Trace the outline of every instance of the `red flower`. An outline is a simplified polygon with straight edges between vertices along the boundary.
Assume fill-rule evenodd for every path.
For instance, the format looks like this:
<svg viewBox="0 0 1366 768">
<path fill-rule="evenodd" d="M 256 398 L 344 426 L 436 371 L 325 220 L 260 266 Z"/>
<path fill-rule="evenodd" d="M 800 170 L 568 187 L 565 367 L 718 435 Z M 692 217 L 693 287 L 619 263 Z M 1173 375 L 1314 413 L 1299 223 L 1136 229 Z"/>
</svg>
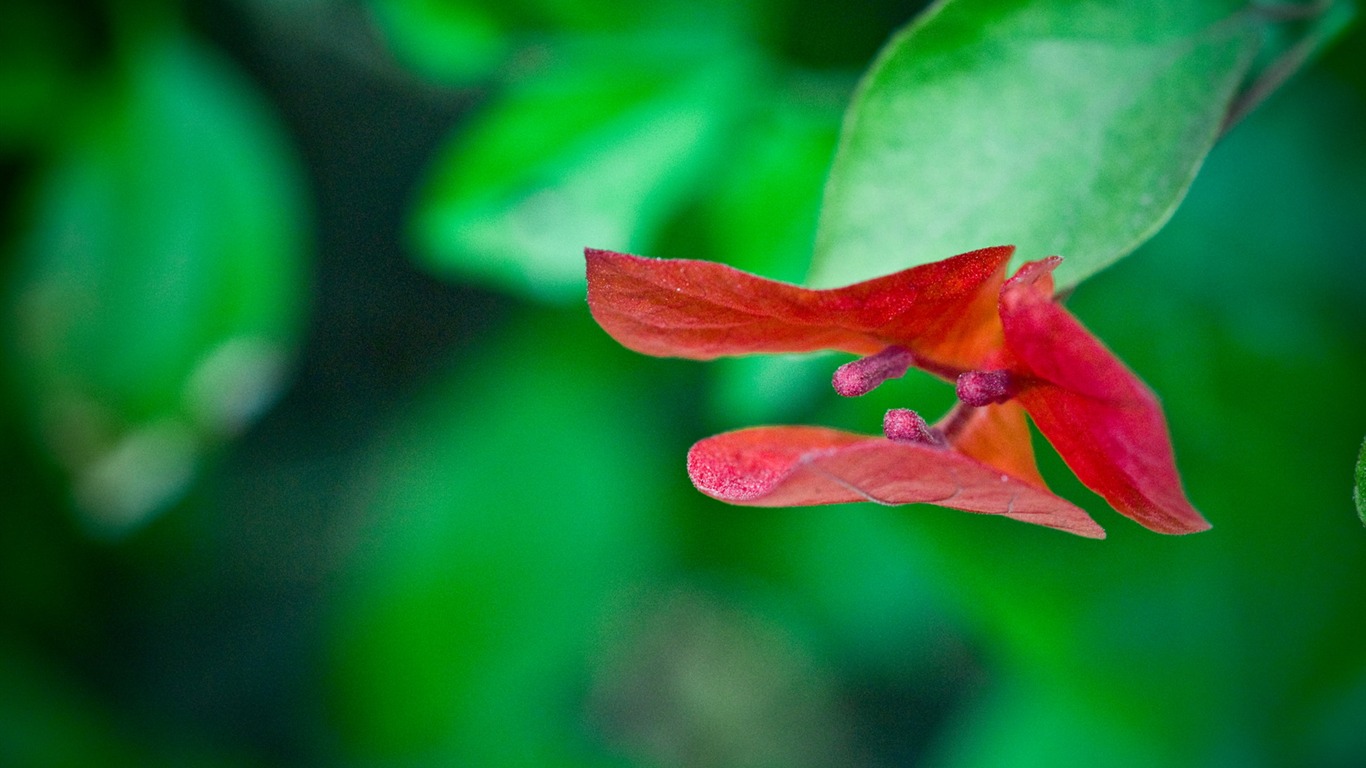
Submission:
<svg viewBox="0 0 1366 768">
<path fill-rule="evenodd" d="M 983 249 L 835 290 L 813 290 L 761 278 L 719 264 L 688 260 L 661 260 L 587 249 L 589 307 L 598 323 L 624 346 L 646 354 L 704 359 L 728 355 L 836 350 L 864 356 L 837 369 L 832 383 L 842 396 L 861 395 L 914 366 L 956 383 L 960 404 L 933 427 L 912 411 L 897 408 L 886 415 L 883 436 L 868 436 L 815 427 L 761 427 L 725 433 L 698 442 L 688 453 L 688 472 L 700 491 L 727 502 L 760 506 L 792 506 L 868 500 L 886 504 L 926 502 L 968 511 L 997 514 L 1100 539 L 1105 532 L 1081 509 L 1049 492 L 1037 472 L 1025 412 L 1081 480 L 1123 514 L 1160 533 L 1190 533 L 1210 527 L 1184 497 L 1161 407 L 1151 391 L 1052 297 L 1054 257 L 1026 264 L 1007 282 L 1003 277 L 1013 246 Z"/>
</svg>

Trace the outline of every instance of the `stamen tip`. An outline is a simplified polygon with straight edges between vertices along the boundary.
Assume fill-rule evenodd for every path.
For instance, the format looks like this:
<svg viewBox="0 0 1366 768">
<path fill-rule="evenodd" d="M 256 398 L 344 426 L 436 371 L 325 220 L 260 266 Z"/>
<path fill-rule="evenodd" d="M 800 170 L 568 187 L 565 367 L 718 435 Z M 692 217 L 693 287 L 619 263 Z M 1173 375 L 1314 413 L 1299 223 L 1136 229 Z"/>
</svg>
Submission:
<svg viewBox="0 0 1366 768">
<path fill-rule="evenodd" d="M 882 382 L 872 380 L 860 369 L 855 367 L 859 360 L 837 367 L 832 379 L 832 386 L 839 395 L 845 397 L 856 397 L 866 394 Z"/>
<path fill-rule="evenodd" d="M 938 431 L 929 426 L 922 416 L 913 410 L 901 408 L 888 410 L 884 417 L 883 426 L 884 435 L 891 441 L 925 444 L 940 446 L 946 445 L 946 440 Z"/>
<path fill-rule="evenodd" d="M 958 399 L 966 405 L 976 407 L 1005 402 L 1013 395 L 1013 383 L 1009 372 L 1004 370 L 994 370 L 992 371 L 971 371 L 960 374 L 956 382 L 956 392 Z"/>
<path fill-rule="evenodd" d="M 835 372 L 832 379 L 832 385 L 838 394 L 845 397 L 854 397 L 867 394 L 887 380 L 905 375 L 914 360 L 909 351 L 897 346 L 890 346 L 879 352 L 841 365 Z"/>
</svg>

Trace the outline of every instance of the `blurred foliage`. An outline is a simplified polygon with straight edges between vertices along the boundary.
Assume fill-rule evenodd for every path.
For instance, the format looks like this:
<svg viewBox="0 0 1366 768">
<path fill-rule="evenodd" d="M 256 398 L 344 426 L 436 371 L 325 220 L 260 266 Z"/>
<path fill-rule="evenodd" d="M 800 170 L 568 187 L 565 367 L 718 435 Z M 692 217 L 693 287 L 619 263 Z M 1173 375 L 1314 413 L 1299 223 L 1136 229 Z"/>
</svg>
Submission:
<svg viewBox="0 0 1366 768">
<path fill-rule="evenodd" d="M 722 129 L 745 95 L 743 58 L 723 43 L 647 38 L 637 40 L 587 41 L 552 54 L 547 71 L 532 72 L 502 92 L 498 103 L 484 110 L 454 149 L 439 163 L 417 220 L 418 241 L 437 267 L 554 298 L 580 300 L 583 292 L 583 268 L 578 259 L 566 259 L 564 243 L 607 242 L 638 247 L 651 243 L 670 213 L 705 178 L 704 169 L 713 163 Z M 623 71 L 622 60 L 636 62 Z"/>
<path fill-rule="evenodd" d="M 490 76 L 489 95 L 478 116 L 456 130 L 419 197 L 413 221 L 413 240 L 425 263 L 441 274 L 524 292 L 541 299 L 577 301 L 583 294 L 583 266 L 564 244 L 697 256 L 697 248 L 712 248 L 721 258 L 745 267 L 775 266 L 800 277 L 810 249 L 811 227 L 841 110 L 854 78 L 848 68 L 809 69 L 793 63 L 770 33 L 782 3 L 669 2 L 577 5 L 528 2 L 469 20 L 467 3 L 378 3 L 403 9 L 386 27 L 398 55 L 418 58 L 427 68 Z M 484 67 L 450 67 L 445 56 L 409 41 L 458 17 L 459 38 L 502 29 L 502 58 L 481 56 Z M 488 47 L 478 43 L 468 49 L 474 55 Z M 417 19 L 437 14 L 440 19 L 423 24 Z"/>
<path fill-rule="evenodd" d="M 1366 426 L 1366 272 L 1358 240 L 1366 212 L 1366 45 L 1360 25 L 1218 142 L 1169 225 L 1132 255 L 1084 282 L 1068 304 L 1163 396 L 1190 496 L 1216 526 L 1198 537 L 1159 537 L 1116 518 L 1039 445 L 1054 490 L 1085 503 L 1111 532 L 1105 543 L 937 508 L 732 509 L 694 493 L 681 466 L 690 441 L 747 423 L 809 422 L 872 431 L 886 407 L 947 408 L 950 388 L 916 375 L 853 401 L 829 396 L 834 357 L 744 359 L 703 365 L 633 356 L 596 329 L 579 301 L 583 245 L 719 260 L 789 281 L 807 274 L 841 118 L 859 72 L 920 3 L 872 2 L 854 8 L 807 0 L 618 2 L 376 0 L 14 1 L 0 11 L 0 350 L 0 764 L 764 766 L 1270 765 L 1353 766 L 1366 762 L 1365 539 L 1343 483 Z M 1309 52 L 1341 25 L 1335 20 L 1266 25 L 1245 95 L 1290 52 Z M 1134 229 L 1152 228 L 1178 198 L 1205 145 L 1163 167 L 1177 178 Z M 918 236 L 863 244 L 878 272 L 908 263 Z M 1104 162 L 1153 162 L 1147 132 L 1108 125 L 1136 148 Z M 911 223 L 912 177 L 892 185 L 888 222 Z M 1050 197 L 1076 237 L 1114 228 Z M 939 12 L 1037 5 L 1051 25 L 1062 4 L 955 3 Z M 944 127 L 942 162 L 977 126 Z M 1074 257 L 1096 269 L 1113 258 L 1088 249 Z M 1049 101 L 1008 84 L 1038 114 Z M 1123 35 L 1106 25 L 1092 45 Z"/>
<path fill-rule="evenodd" d="M 115 51 L 108 70 L 91 76 L 66 118 L 54 126 L 30 185 L 7 287 L 7 358 L 32 428 L 73 478 L 72 493 L 94 527 L 116 533 L 137 525 L 179 497 L 207 452 L 222 437 L 242 430 L 276 395 L 297 334 L 303 295 L 304 221 L 298 171 L 254 92 L 224 63 L 177 30 L 156 21 L 130 27 L 126 44 Z"/>
<path fill-rule="evenodd" d="M 574 764 L 564 744 L 580 724 L 549 702 L 573 700 L 594 635 L 613 603 L 623 600 L 657 565 L 664 554 L 660 515 L 645 514 L 665 497 L 661 475 L 624 472 L 611 484 L 602 481 L 643 456 L 666 457 L 660 440 L 638 427 L 650 421 L 649 399 L 622 402 L 618 393 L 645 385 L 625 368 L 621 354 L 582 316 L 530 314 L 482 359 L 465 363 L 403 417 L 404 428 L 370 452 L 380 463 L 355 496 L 364 509 L 354 566 L 339 597 L 333 677 L 342 732 L 360 754 L 448 765 Z M 642 438 L 628 443 L 615 438 L 626 433 Z"/>
</svg>

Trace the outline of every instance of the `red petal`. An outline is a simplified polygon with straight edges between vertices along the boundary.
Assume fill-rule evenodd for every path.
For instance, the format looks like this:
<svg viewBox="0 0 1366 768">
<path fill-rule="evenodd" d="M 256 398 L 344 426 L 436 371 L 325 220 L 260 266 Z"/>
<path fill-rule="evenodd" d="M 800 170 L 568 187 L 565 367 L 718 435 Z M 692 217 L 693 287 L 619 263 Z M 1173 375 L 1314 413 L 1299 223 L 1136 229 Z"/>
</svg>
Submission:
<svg viewBox="0 0 1366 768">
<path fill-rule="evenodd" d="M 859 435 L 818 427 L 760 427 L 721 434 L 696 443 L 688 453 L 688 471 L 698 490 L 722 501 L 753 506 L 800 506 L 865 501 L 887 504 L 930 503 L 971 512 L 1001 515 L 1093 538 L 1104 538 L 1104 532 L 1083 510 L 1045 491 L 952 450 Z"/>
<path fill-rule="evenodd" d="M 1119 511 L 1154 531 L 1177 534 L 1197 532 L 1211 527 L 1185 498 L 1161 405 L 1152 391 L 1074 317 L 1053 301 L 1051 270 L 1056 261 L 1029 263 L 1003 287 L 1000 308 L 1008 352 L 1015 358 L 1014 371 L 1030 379 L 1016 398 L 1079 479 Z"/>
<path fill-rule="evenodd" d="M 967 409 L 962 422 L 955 430 L 950 443 L 955 449 L 972 458 L 1042 488 L 1047 486 L 1038 472 L 1024 410 L 1017 402 L 1011 401 L 1005 403 Z"/>
<path fill-rule="evenodd" d="M 867 356 L 895 344 L 944 365 L 969 367 L 1002 343 L 994 303 L 1013 246 L 1003 246 L 976 251 L 838 289 L 812 290 L 755 276 L 717 263 L 689 260 L 652 259 L 593 249 L 586 250 L 589 306 L 596 321 L 622 345 L 645 354 L 703 359 L 729 355 L 839 350 Z"/>
</svg>

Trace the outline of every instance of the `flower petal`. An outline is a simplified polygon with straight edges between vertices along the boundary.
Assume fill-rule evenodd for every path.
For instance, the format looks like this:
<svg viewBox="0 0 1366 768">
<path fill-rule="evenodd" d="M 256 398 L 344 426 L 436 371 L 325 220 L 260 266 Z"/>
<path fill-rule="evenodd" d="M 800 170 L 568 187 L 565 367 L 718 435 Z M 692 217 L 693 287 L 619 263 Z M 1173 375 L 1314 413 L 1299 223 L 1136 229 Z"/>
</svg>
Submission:
<svg viewBox="0 0 1366 768">
<path fill-rule="evenodd" d="M 967 409 L 960 417 L 962 421 L 954 431 L 950 443 L 958 451 L 984 464 L 1010 474 L 1021 480 L 1046 489 L 1045 483 L 1038 471 L 1024 409 L 1014 401 Z"/>
<path fill-rule="evenodd" d="M 701 492 L 726 502 L 754 506 L 800 506 L 865 501 L 887 504 L 929 503 L 966 511 L 996 514 L 1093 538 L 1104 538 L 1104 532 L 1082 509 L 1039 488 L 952 450 L 915 443 L 904 443 L 817 427 L 758 427 L 726 433 L 697 442 L 688 453 L 688 468 L 691 479 Z"/>
<path fill-rule="evenodd" d="M 645 354 L 703 359 L 729 355 L 837 350 L 868 356 L 894 344 L 904 347 L 916 355 L 945 365 L 970 366 L 1001 344 L 995 301 L 1013 246 L 1002 246 L 975 251 L 839 289 L 813 290 L 756 276 L 720 264 L 693 260 L 653 259 L 587 248 L 588 303 L 596 321 L 624 346 Z"/>
<path fill-rule="evenodd" d="M 1015 372 L 1024 375 L 1027 381 L 1016 398 L 1077 477 L 1121 513 L 1157 532 L 1179 534 L 1207 530 L 1211 525 L 1191 506 L 1183 491 L 1163 411 L 1154 393 L 1068 311 L 1053 301 L 1051 271 L 1057 261 L 1027 263 L 1002 289 L 1000 308 L 1008 352 L 1014 359 Z"/>
</svg>

